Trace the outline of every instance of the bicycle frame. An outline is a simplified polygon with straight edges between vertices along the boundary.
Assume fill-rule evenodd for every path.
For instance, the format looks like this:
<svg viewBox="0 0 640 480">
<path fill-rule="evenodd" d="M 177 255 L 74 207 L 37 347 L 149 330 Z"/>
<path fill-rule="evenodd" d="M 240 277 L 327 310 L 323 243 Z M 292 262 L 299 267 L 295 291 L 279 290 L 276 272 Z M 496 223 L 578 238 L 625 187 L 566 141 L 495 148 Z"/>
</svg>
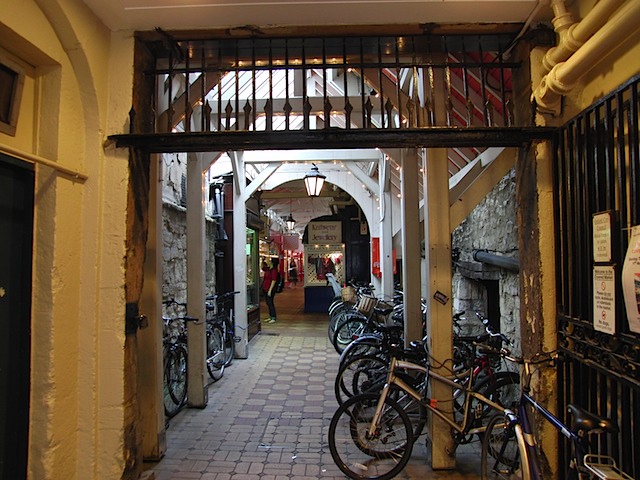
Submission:
<svg viewBox="0 0 640 480">
<path fill-rule="evenodd" d="M 373 436 L 377 427 L 383 406 L 392 386 L 395 385 L 419 402 L 454 430 L 459 433 L 474 434 L 483 432 L 486 428 L 484 426 L 470 429 L 468 428 L 469 418 L 470 397 L 473 397 L 499 411 L 504 412 L 505 408 L 482 395 L 472 390 L 470 386 L 473 385 L 474 366 L 470 367 L 468 387 L 457 383 L 451 378 L 439 374 L 424 366 L 392 357 L 390 364 L 387 381 L 380 394 L 378 404 L 370 426 L 369 434 Z M 448 413 L 438 409 L 438 400 L 423 397 L 423 395 L 415 390 L 395 374 L 397 369 L 421 372 L 428 376 L 428 381 L 435 381 L 455 389 L 463 389 L 465 396 L 463 421 L 459 423 L 449 417 Z M 452 401 L 448 398 L 447 402 Z"/>
<path fill-rule="evenodd" d="M 574 480 L 579 478 L 578 466 L 582 464 L 582 460 L 586 452 L 581 438 L 573 432 L 552 413 L 533 399 L 527 392 L 523 391 L 518 408 L 518 417 L 514 416 L 512 412 L 506 411 L 510 423 L 514 426 L 517 440 L 520 446 L 520 452 L 526 452 L 526 458 L 521 459 L 523 480 L 539 480 L 543 479 L 537 448 L 537 444 L 532 425 L 530 407 L 538 413 L 564 436 L 570 441 L 577 465 L 575 464 L 570 468 L 567 479 Z"/>
</svg>

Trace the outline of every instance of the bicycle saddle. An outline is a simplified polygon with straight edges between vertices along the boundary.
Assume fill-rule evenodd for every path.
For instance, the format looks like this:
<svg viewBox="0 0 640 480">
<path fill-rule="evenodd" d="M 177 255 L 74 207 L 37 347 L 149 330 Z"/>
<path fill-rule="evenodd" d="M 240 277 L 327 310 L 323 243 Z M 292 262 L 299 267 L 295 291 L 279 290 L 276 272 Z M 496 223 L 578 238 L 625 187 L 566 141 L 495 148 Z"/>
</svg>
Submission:
<svg viewBox="0 0 640 480">
<path fill-rule="evenodd" d="M 617 432 L 618 429 L 616 424 L 609 419 L 600 417 L 582 408 L 572 404 L 569 404 L 567 408 L 570 413 L 574 416 L 573 430 L 575 434 L 579 431 L 588 432 L 595 430 L 599 430 L 607 432 Z"/>
</svg>

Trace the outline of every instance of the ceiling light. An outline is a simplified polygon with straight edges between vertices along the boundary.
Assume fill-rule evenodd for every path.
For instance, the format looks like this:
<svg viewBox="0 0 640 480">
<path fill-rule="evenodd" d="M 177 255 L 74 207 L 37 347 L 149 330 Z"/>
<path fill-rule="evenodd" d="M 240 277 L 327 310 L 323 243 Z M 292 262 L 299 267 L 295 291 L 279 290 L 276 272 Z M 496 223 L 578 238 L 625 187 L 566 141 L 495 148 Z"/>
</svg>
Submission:
<svg viewBox="0 0 640 480">
<path fill-rule="evenodd" d="M 319 172 L 318 168 L 314 163 L 313 166 L 309 172 L 305 175 L 304 180 L 308 196 L 315 197 L 319 196 L 323 186 L 326 177 Z"/>
</svg>

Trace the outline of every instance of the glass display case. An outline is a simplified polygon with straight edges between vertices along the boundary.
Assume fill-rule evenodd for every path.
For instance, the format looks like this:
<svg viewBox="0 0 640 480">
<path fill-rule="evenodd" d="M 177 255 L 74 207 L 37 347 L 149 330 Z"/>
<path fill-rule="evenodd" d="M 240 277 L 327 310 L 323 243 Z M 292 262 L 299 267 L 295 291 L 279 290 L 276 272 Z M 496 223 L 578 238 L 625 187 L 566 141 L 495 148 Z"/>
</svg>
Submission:
<svg viewBox="0 0 640 480">
<path fill-rule="evenodd" d="M 260 286 L 259 263 L 259 238 L 257 230 L 250 228 L 246 228 L 246 243 L 245 247 L 246 261 L 247 311 L 248 331 L 248 335 L 250 339 L 261 330 L 260 321 Z"/>
<path fill-rule="evenodd" d="M 259 268 L 258 235 L 257 231 L 247 227 L 246 232 L 246 274 L 247 296 L 247 308 L 255 308 L 259 306 L 260 299 L 259 294 Z"/>
</svg>

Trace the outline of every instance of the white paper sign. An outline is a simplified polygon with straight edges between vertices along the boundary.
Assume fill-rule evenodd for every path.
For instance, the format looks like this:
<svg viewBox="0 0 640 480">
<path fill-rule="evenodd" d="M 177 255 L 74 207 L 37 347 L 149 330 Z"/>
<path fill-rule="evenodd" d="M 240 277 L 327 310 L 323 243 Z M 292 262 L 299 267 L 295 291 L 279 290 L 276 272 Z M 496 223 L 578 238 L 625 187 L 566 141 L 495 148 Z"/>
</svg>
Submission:
<svg viewBox="0 0 640 480">
<path fill-rule="evenodd" d="M 631 236 L 622 271 L 622 288 L 630 330 L 636 333 L 640 333 L 640 226 L 634 226 L 631 230 Z"/>
<path fill-rule="evenodd" d="M 614 267 L 610 266 L 604 266 L 600 267 L 593 267 L 593 284 L 594 296 L 593 301 L 594 325 L 594 329 L 611 335 L 615 334 L 615 280 Z"/>
<path fill-rule="evenodd" d="M 611 216 L 610 212 L 604 212 L 602 213 L 594 214 L 592 218 L 593 234 L 593 256 L 594 262 L 611 262 Z"/>
</svg>

